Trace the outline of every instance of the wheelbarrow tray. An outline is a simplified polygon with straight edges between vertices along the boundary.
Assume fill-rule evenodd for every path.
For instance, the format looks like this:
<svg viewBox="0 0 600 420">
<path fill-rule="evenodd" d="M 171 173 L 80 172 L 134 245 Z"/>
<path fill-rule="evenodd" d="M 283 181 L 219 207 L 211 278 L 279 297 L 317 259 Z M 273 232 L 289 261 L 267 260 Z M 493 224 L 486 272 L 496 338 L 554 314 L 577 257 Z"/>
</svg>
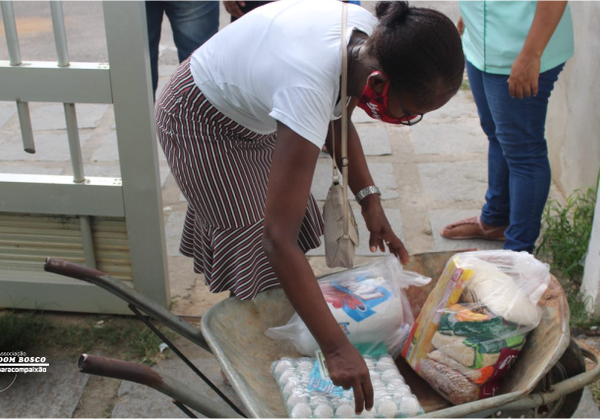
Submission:
<svg viewBox="0 0 600 420">
<path fill-rule="evenodd" d="M 264 292 L 252 301 L 243 301 L 233 298 L 225 300 L 212 307 L 202 319 L 202 332 L 219 364 L 242 402 L 246 413 L 251 417 L 264 418 L 281 418 L 287 415 L 279 389 L 271 372 L 271 363 L 284 357 L 302 357 L 288 340 L 271 340 L 263 334 L 269 328 L 286 324 L 295 311 L 280 288 Z M 570 337 L 568 304 L 563 289 L 553 275 L 549 285 L 539 303 L 542 310 L 542 321 L 528 336 L 527 342 L 515 364 L 503 379 L 497 396 L 457 406 L 453 406 L 439 395 L 400 358 L 396 361 L 400 371 L 419 400 L 428 416 L 441 417 L 462 417 L 484 412 L 501 407 L 530 393 L 539 381 L 557 362 L 569 344 Z M 404 268 L 429 276 L 434 280 L 428 285 L 421 288 L 410 287 L 407 292 L 415 316 L 419 313 L 449 259 L 455 252 L 437 252 L 412 256 L 411 263 Z"/>
</svg>

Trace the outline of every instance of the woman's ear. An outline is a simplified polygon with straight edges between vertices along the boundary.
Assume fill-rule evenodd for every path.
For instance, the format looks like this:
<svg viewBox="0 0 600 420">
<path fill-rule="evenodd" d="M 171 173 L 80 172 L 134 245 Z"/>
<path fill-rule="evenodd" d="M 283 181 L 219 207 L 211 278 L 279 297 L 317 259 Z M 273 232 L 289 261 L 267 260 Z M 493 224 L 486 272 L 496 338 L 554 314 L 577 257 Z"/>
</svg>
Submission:
<svg viewBox="0 0 600 420">
<path fill-rule="evenodd" d="M 385 87 L 388 81 L 388 79 L 386 75 L 380 72 L 374 72 L 367 78 L 367 84 L 375 93 L 379 95 L 383 93 Z"/>
</svg>

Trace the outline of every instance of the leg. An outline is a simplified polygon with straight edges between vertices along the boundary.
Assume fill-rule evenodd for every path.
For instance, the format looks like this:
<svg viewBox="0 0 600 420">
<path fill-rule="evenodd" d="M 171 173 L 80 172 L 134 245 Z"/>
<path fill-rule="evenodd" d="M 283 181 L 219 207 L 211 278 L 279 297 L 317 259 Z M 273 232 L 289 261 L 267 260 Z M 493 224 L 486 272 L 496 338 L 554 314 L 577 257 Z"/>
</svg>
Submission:
<svg viewBox="0 0 600 420">
<path fill-rule="evenodd" d="M 484 82 L 490 109 L 496 125 L 496 135 L 507 164 L 509 173 L 508 189 L 510 198 L 510 224 L 505 233 L 506 238 L 505 249 L 532 252 L 540 231 L 542 214 L 549 192 L 551 177 L 545 134 L 545 123 L 549 97 L 563 65 L 541 74 L 539 80 L 539 92 L 537 96 L 522 99 L 511 98 L 508 91 L 507 76 L 484 74 Z"/>
<path fill-rule="evenodd" d="M 167 2 L 166 13 L 170 21 L 178 54 L 179 61 L 181 62 L 188 58 L 192 53 L 218 31 L 219 19 L 219 2 L 215 1 L 174 1 Z"/>
<path fill-rule="evenodd" d="M 488 139 L 488 188 L 485 196 L 486 202 L 482 209 L 481 219 L 482 223 L 492 226 L 506 226 L 509 222 L 510 203 L 509 198 L 509 175 L 508 166 L 496 134 L 496 126 L 488 100 L 488 91 L 485 82 L 485 73 L 474 67 L 471 63 L 467 62 L 467 70 L 470 84 L 477 108 L 481 126 Z"/>
<path fill-rule="evenodd" d="M 496 135 L 496 126 L 488 103 L 486 87 L 484 83 L 484 73 L 467 61 L 467 72 L 471 89 L 477 108 L 481 126 L 489 141 L 488 150 L 488 189 L 485 196 L 486 202 L 483 207 L 481 217 L 474 217 L 456 222 L 445 227 L 441 232 L 442 236 L 451 239 L 481 239 L 504 240 L 503 232 L 509 221 L 509 199 L 508 166 Z"/>
<path fill-rule="evenodd" d="M 161 29 L 164 7 L 164 2 L 160 1 L 145 1 L 148 35 L 149 41 L 150 63 L 152 79 L 153 93 L 155 95 L 158 83 L 158 50 L 161 33 Z"/>
</svg>

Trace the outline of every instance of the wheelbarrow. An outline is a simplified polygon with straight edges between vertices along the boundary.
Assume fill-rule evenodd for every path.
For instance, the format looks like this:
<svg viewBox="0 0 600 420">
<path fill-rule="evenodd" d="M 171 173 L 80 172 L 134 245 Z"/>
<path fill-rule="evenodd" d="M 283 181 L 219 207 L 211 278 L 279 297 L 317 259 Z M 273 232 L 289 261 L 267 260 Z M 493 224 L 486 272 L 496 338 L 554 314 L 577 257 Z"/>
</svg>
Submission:
<svg viewBox="0 0 600 420">
<path fill-rule="evenodd" d="M 131 381 L 149 386 L 171 397 L 186 414 L 194 416 L 188 407 L 208 417 L 232 418 L 236 417 L 281 418 L 287 415 L 279 390 L 270 369 L 271 363 L 283 357 L 301 357 L 288 340 L 271 340 L 263 334 L 268 328 L 285 324 L 293 314 L 294 310 L 281 289 L 272 289 L 262 293 L 252 301 L 241 301 L 232 297 L 215 305 L 203 316 L 199 330 L 133 289 L 99 271 L 65 261 L 48 258 L 44 270 L 96 284 L 129 303 L 130 308 L 156 332 L 160 334 L 146 318 L 142 317 L 140 311 L 213 354 L 243 405 L 241 409 L 235 406 L 213 385 L 169 342 L 164 341 L 228 403 L 219 405 L 215 400 L 145 366 L 91 355 L 82 355 L 79 360 L 79 368 L 82 372 Z M 570 337 L 569 310 L 564 291 L 554 276 L 538 305 L 542 308 L 542 321 L 529 335 L 525 346 L 515 364 L 502 380 L 498 396 L 454 406 L 441 397 L 399 357 L 396 362 L 407 383 L 418 398 L 425 412 L 424 417 L 533 417 L 562 418 L 571 417 L 579 404 L 584 387 L 600 378 L 600 352 L 589 346 L 575 341 Z M 414 315 L 418 314 L 449 259 L 456 252 L 437 252 L 415 255 L 405 268 L 430 277 L 434 280 L 425 287 L 408 289 L 407 293 Z"/>
</svg>

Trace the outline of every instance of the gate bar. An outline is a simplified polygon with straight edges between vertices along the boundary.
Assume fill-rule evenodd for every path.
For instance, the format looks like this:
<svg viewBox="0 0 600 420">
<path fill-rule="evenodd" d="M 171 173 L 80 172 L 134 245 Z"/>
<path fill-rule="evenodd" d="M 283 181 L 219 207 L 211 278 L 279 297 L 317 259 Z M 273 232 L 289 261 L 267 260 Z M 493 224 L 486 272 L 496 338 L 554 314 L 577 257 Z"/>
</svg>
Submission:
<svg viewBox="0 0 600 420">
<path fill-rule="evenodd" d="M 68 138 L 73 174 L 73 181 L 76 183 L 83 183 L 85 180 L 81 150 L 75 106 L 73 103 L 65 103 L 64 107 L 66 122 Z"/>
<path fill-rule="evenodd" d="M 22 64 L 19 44 L 13 5 L 13 1 L 0 1 L 0 5 L 2 11 L 8 50 L 9 50 L 10 64 L 12 66 L 17 66 Z"/>
<path fill-rule="evenodd" d="M 21 131 L 24 151 L 32 154 L 36 152 L 35 147 L 32 126 L 28 102 L 24 102 L 17 99 L 16 102 Z"/>
<path fill-rule="evenodd" d="M 67 39 L 62 5 L 62 1 L 50 1 L 51 12 L 53 24 L 53 27 L 59 67 L 68 67 L 70 64 L 69 55 L 67 45 Z"/>
<path fill-rule="evenodd" d="M 96 269 L 96 263 L 95 250 L 93 240 L 93 231 L 91 225 L 90 216 L 81 215 L 79 216 L 80 222 L 80 227 L 82 235 L 83 251 L 84 251 L 85 263 L 87 266 Z"/>
</svg>

